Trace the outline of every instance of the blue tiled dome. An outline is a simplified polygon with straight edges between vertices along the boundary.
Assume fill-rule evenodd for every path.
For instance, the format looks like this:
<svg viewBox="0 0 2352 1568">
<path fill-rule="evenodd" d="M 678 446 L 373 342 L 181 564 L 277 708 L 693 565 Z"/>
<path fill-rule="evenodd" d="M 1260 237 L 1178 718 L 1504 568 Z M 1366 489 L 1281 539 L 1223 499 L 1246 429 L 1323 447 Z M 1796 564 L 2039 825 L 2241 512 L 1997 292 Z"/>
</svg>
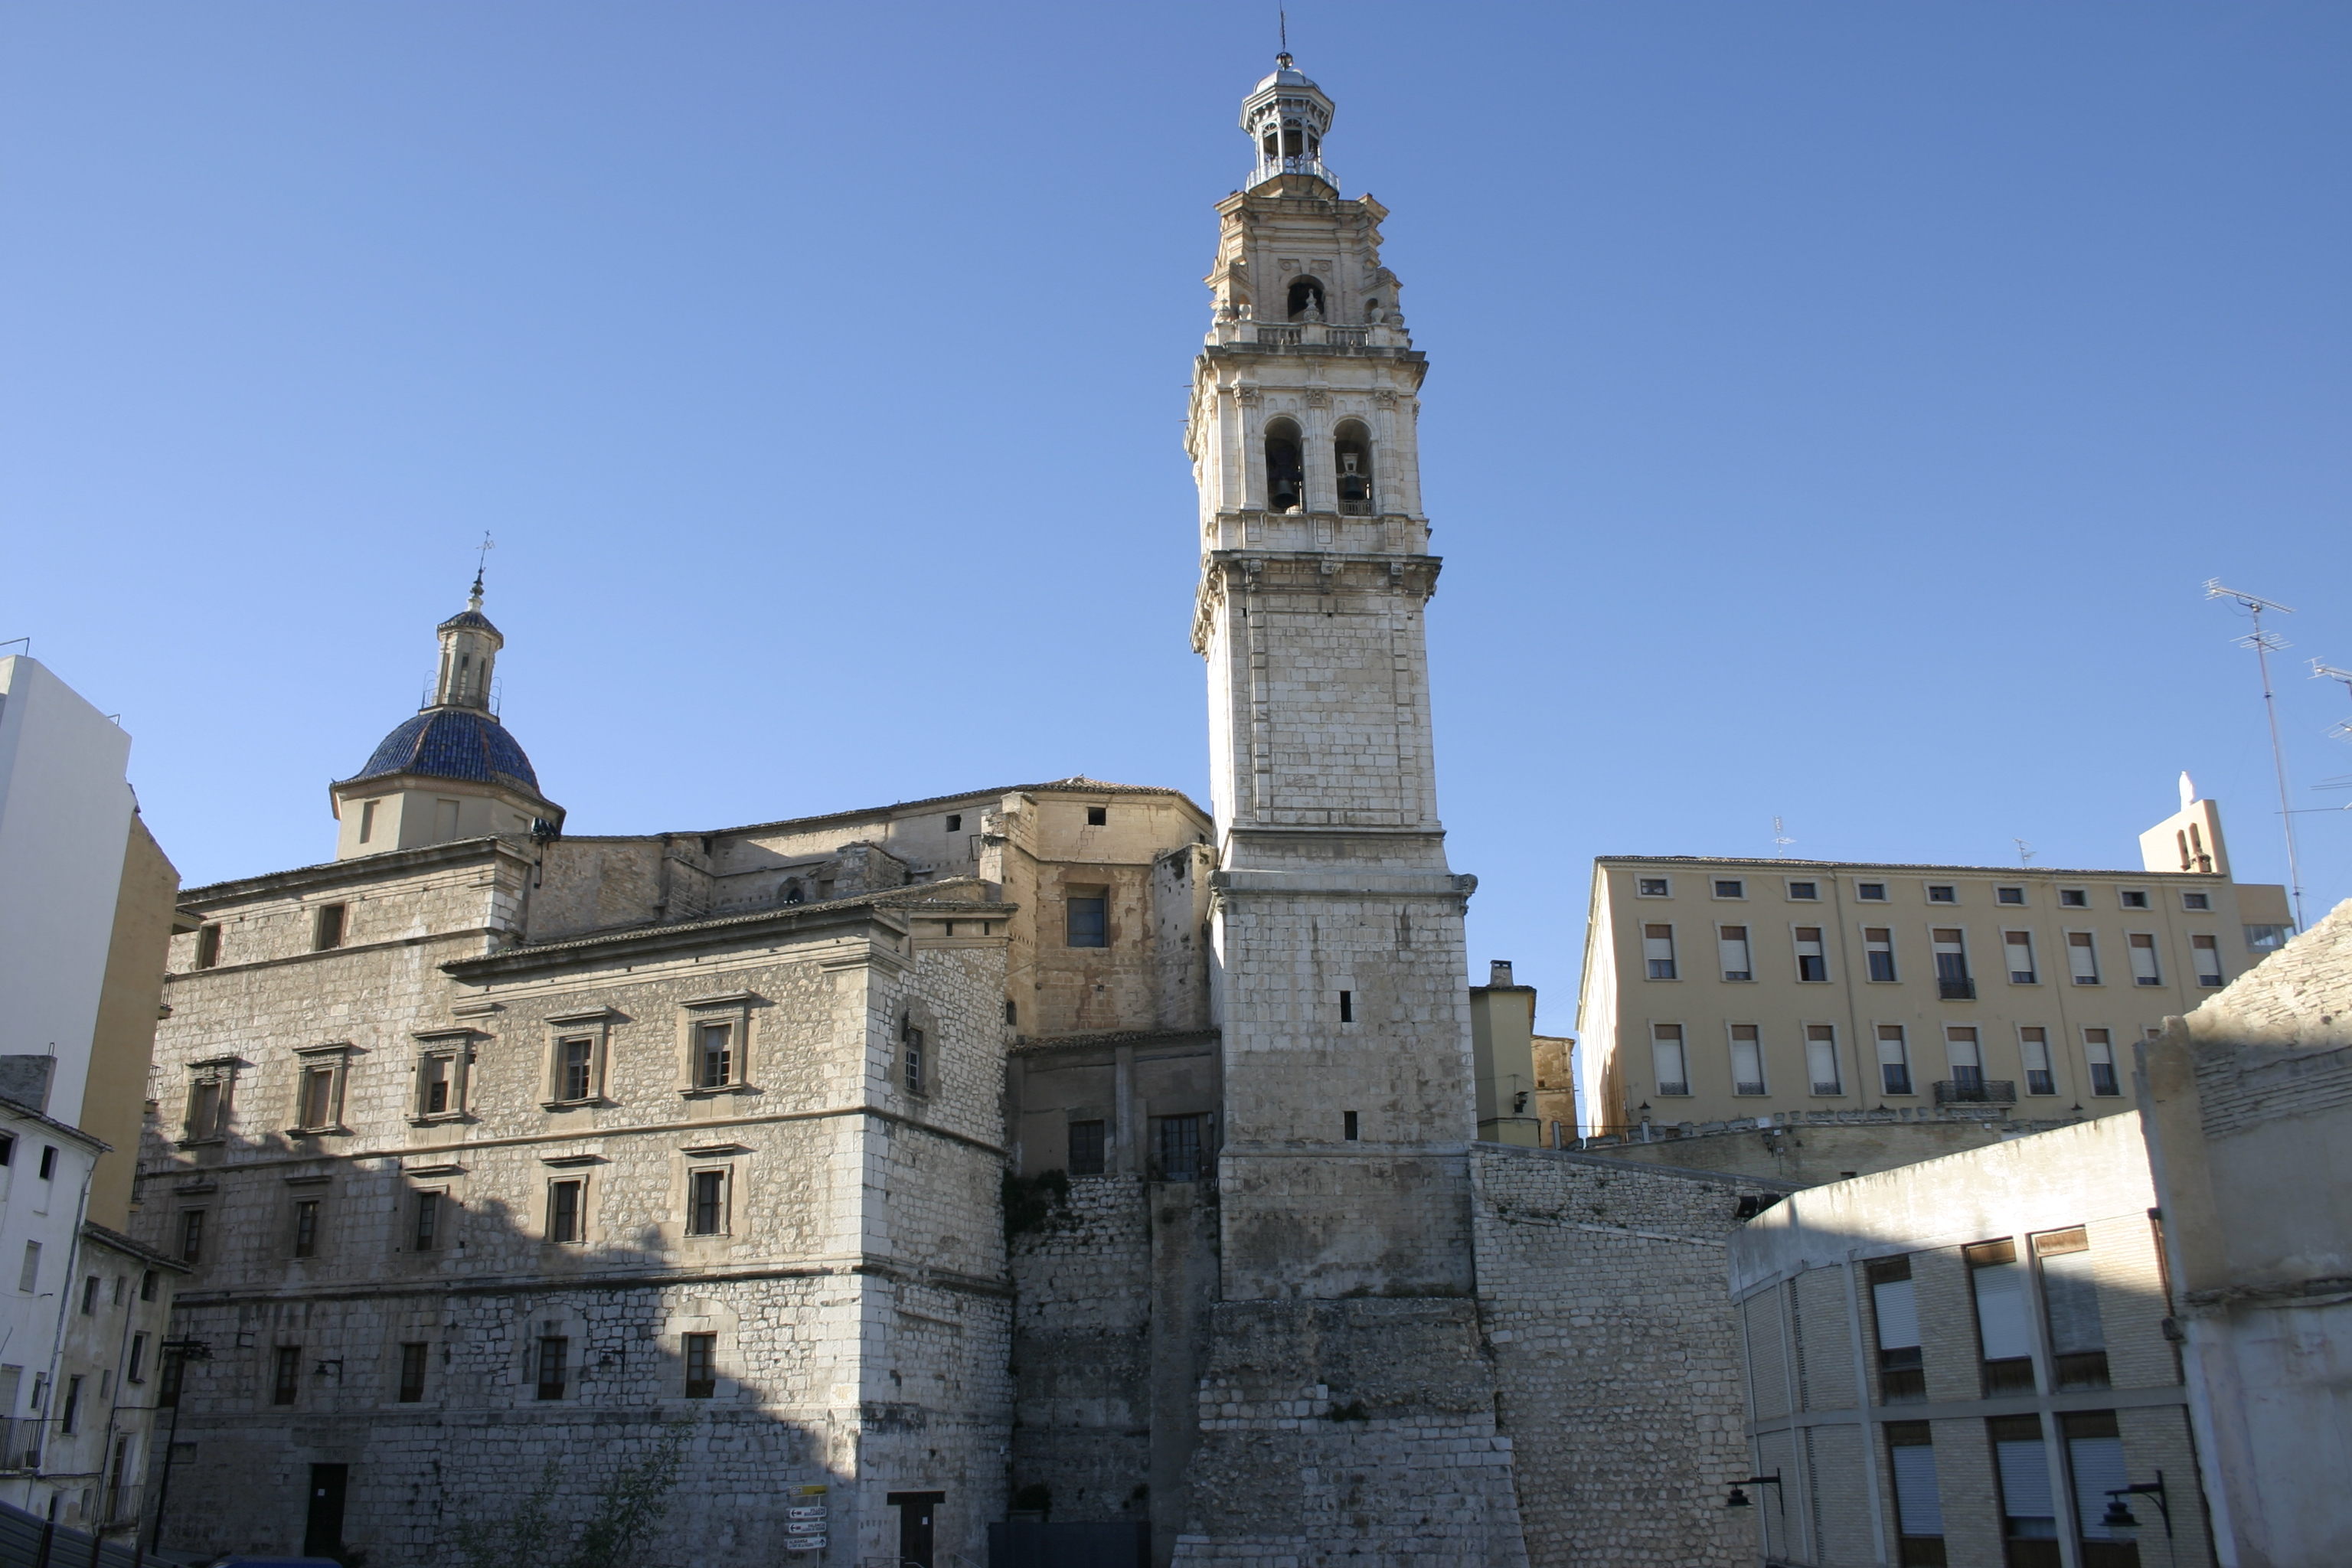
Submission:
<svg viewBox="0 0 2352 1568">
<path fill-rule="evenodd" d="M 439 708 L 419 713 L 396 728 L 378 745 L 362 770 L 344 783 L 398 773 L 412 773 L 473 782 L 499 784 L 540 795 L 533 766 L 515 739 L 492 717 L 468 709 Z"/>
</svg>

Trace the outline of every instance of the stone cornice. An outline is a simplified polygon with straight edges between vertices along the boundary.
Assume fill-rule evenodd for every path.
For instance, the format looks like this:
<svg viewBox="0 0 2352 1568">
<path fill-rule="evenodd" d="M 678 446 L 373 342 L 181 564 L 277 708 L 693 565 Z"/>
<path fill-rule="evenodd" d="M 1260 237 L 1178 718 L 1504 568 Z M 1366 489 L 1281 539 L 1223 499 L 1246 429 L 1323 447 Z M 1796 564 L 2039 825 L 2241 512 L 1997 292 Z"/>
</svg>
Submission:
<svg viewBox="0 0 2352 1568">
<path fill-rule="evenodd" d="M 418 873 L 478 859 L 506 858 L 520 870 L 533 864 L 530 857 L 508 839 L 491 837 L 462 840 L 292 868 L 183 890 L 178 908 L 198 913 L 218 905 L 249 898 L 277 895 Z"/>
</svg>

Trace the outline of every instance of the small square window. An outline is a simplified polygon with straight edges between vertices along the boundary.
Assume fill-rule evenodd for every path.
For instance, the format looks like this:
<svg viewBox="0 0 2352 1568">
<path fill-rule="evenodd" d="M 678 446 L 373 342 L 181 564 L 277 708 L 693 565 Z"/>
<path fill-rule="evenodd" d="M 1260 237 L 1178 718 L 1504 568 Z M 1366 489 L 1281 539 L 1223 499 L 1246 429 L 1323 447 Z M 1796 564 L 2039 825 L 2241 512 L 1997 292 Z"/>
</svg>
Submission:
<svg viewBox="0 0 2352 1568">
<path fill-rule="evenodd" d="M 346 920 L 346 905 L 339 902 L 318 906 L 315 914 L 313 951 L 329 951 L 339 947 L 343 943 Z"/>
<path fill-rule="evenodd" d="M 1859 900 L 1866 901 L 1887 901 L 1886 885 L 1882 882 L 1859 882 L 1856 888 L 1856 895 Z"/>
<path fill-rule="evenodd" d="M 959 814 L 950 814 L 945 817 L 945 830 L 950 833 L 954 833 L 961 830 L 962 823 L 962 816 Z"/>
<path fill-rule="evenodd" d="M 1950 904 L 1958 902 L 1956 886 L 1945 884 L 1930 884 L 1927 889 L 1927 901 Z"/>
<path fill-rule="evenodd" d="M 1998 903 L 2005 905 L 2023 905 L 2025 901 L 2025 892 L 2023 887 L 2009 886 L 1996 888 L 1996 899 Z"/>
<path fill-rule="evenodd" d="M 1108 819 L 1108 810 L 1106 806 L 1096 805 L 1087 807 L 1087 825 L 1091 826 L 1106 826 Z"/>
<path fill-rule="evenodd" d="M 2080 889 L 2061 889 L 2059 892 L 2059 902 L 2063 907 L 2076 908 L 2088 907 L 2087 890 Z"/>
<path fill-rule="evenodd" d="M 1718 879 L 1714 881 L 1714 896 L 1718 899 L 1745 899 L 1744 881 L 1738 879 Z"/>
<path fill-rule="evenodd" d="M 2210 895 L 2203 892 L 2183 892 L 2182 897 L 2182 907 L 2187 910 L 2198 911 L 2210 910 L 2211 907 Z"/>
<path fill-rule="evenodd" d="M 2150 906 L 2148 895 L 2145 890 L 2132 889 L 2124 889 L 2119 892 L 2121 907 L 2131 909 L 2147 909 Z"/>
<path fill-rule="evenodd" d="M 1645 897 L 1669 897 L 1669 880 L 1664 878 L 1640 878 L 1637 884 L 1638 895 Z"/>
<path fill-rule="evenodd" d="M 1788 884 L 1788 895 L 1790 900 L 1810 901 L 1819 900 L 1818 884 L 1812 881 L 1792 881 Z"/>
</svg>

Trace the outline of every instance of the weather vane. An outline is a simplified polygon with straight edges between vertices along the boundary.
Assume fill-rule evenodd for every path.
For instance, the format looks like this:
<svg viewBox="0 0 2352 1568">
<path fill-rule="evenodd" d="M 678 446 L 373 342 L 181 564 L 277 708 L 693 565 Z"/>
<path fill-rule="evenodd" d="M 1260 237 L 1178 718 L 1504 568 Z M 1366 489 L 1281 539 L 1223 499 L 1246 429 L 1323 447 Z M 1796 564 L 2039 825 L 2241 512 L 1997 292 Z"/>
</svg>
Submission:
<svg viewBox="0 0 2352 1568">
<path fill-rule="evenodd" d="M 483 581 L 488 552 L 495 547 L 495 541 L 487 529 L 478 551 L 478 570 L 472 591 L 477 599 L 483 594 Z"/>
</svg>

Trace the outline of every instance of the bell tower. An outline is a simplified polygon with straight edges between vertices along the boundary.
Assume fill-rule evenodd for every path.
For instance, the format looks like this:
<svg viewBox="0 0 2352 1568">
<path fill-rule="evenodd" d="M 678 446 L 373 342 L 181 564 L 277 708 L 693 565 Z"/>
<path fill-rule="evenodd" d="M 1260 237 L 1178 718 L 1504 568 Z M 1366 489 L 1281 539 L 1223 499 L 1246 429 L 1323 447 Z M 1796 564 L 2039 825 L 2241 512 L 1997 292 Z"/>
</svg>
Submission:
<svg viewBox="0 0 2352 1568">
<path fill-rule="evenodd" d="M 1202 568 L 1193 644 L 1208 663 L 1217 848 L 1213 934 L 1227 1094 L 1221 1169 L 1223 1289 L 1227 1300 L 1462 1293 L 1471 1286 L 1466 1155 L 1475 1131 L 1462 915 L 1475 879 L 1449 871 L 1434 794 L 1423 614 L 1438 574 L 1419 488 L 1415 421 L 1425 362 L 1403 326 L 1397 279 L 1380 259 L 1381 206 L 1369 196 L 1343 197 L 1321 153 L 1334 105 L 1286 56 L 1244 102 L 1242 122 L 1257 155 L 1247 187 L 1220 203 L 1212 327 L 1196 363 L 1187 440 L 1201 498 Z"/>
</svg>

